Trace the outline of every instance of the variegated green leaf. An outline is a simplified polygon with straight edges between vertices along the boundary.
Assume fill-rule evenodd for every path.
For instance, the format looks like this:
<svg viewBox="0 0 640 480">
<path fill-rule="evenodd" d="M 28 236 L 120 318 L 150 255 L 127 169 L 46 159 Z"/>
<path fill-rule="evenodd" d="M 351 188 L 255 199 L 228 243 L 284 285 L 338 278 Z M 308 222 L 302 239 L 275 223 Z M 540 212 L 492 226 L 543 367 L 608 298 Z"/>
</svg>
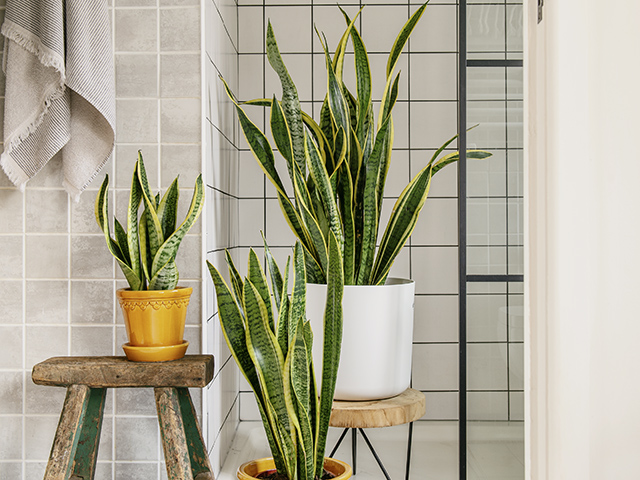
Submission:
<svg viewBox="0 0 640 480">
<path fill-rule="evenodd" d="M 118 262 L 132 290 L 140 290 L 142 286 L 140 279 L 136 273 L 127 264 L 120 249 L 115 241 L 111 237 L 108 219 L 108 189 L 109 181 L 108 174 L 103 182 L 96 198 L 95 207 L 95 214 L 97 222 L 104 234 L 107 245 L 110 252 Z"/>
<path fill-rule="evenodd" d="M 293 289 L 291 297 L 291 309 L 290 316 L 294 319 L 305 316 L 306 308 L 306 272 L 303 251 L 298 242 L 294 247 L 293 266 Z M 290 342 L 294 337 L 295 332 L 294 330 L 297 326 L 297 322 L 290 322 L 289 338 Z"/>
<path fill-rule="evenodd" d="M 318 431 L 316 433 L 316 477 L 321 478 L 326 444 L 326 439 L 335 389 L 342 339 L 342 298 L 344 285 L 343 264 L 340 246 L 334 234 L 330 231 L 329 244 L 329 269 L 327 277 L 327 295 L 324 316 L 324 337 L 320 402 L 318 415 L 319 419 Z"/>
<path fill-rule="evenodd" d="M 152 268 L 152 275 L 155 275 L 158 269 L 165 264 L 171 259 L 175 259 L 179 245 L 188 231 L 193 225 L 199 216 L 202 210 L 204 202 L 204 188 L 201 175 L 199 175 L 196 180 L 193 194 L 189 210 L 185 219 L 179 227 L 175 231 L 161 246 L 153 259 Z"/>
<path fill-rule="evenodd" d="M 295 161 L 302 172 L 306 172 L 306 168 L 304 152 L 304 131 L 301 110 L 297 90 L 288 72 L 280 54 L 274 32 L 270 22 L 267 27 L 266 44 L 267 57 L 272 67 L 279 77 L 282 87 L 282 108 L 290 130 L 293 150 L 293 154 Z"/>
<path fill-rule="evenodd" d="M 350 170 L 347 164 L 343 164 L 341 168 L 342 172 L 340 179 L 340 184 L 338 189 L 339 207 L 343 223 L 344 243 L 343 259 L 344 265 L 344 281 L 346 285 L 351 285 L 354 283 L 355 265 L 355 250 L 356 246 L 354 217 L 353 206 L 353 185 Z"/>
<path fill-rule="evenodd" d="M 121 257 L 125 263 L 129 266 L 131 266 L 130 254 L 128 248 L 128 242 L 127 235 L 124 229 L 118 220 L 114 217 L 114 230 L 116 243 L 121 253 Z"/>
<path fill-rule="evenodd" d="M 373 263 L 378 232 L 379 218 L 378 200 L 377 196 L 378 188 L 378 179 L 382 157 L 386 152 L 386 143 L 388 140 L 388 131 L 390 123 L 390 117 L 386 118 L 378 132 L 372 152 L 364 168 L 366 175 L 363 196 L 363 207 L 362 242 L 360 258 L 357 275 L 356 283 L 360 285 L 369 284 L 370 277 Z"/>
<path fill-rule="evenodd" d="M 389 77 L 395 68 L 399 57 L 408 39 L 421 17 L 429 1 L 427 0 L 409 19 L 405 24 L 396 39 L 389 55 L 387 64 L 386 73 L 387 77 Z"/>
<path fill-rule="evenodd" d="M 306 206 L 306 205 L 301 202 L 300 206 L 303 216 L 303 220 L 310 236 L 311 241 L 311 245 L 313 248 L 313 255 L 321 269 L 323 276 L 326 271 L 327 265 L 327 251 L 324 237 L 316 218 L 309 211 Z"/>
<path fill-rule="evenodd" d="M 325 54 L 327 74 L 327 83 L 328 101 L 329 109 L 337 131 L 341 126 L 344 132 L 348 132 L 351 121 L 348 105 L 344 95 L 342 83 L 334 72 L 330 56 L 325 42 L 321 41 Z M 344 138 L 347 145 L 347 151 L 349 148 L 350 136 L 345 136 Z"/>
<path fill-rule="evenodd" d="M 140 280 L 141 288 L 143 288 L 146 278 L 142 269 L 139 248 L 139 234 L 138 213 L 140 205 L 142 201 L 142 190 L 137 177 L 137 167 L 133 171 L 129 200 L 127 218 L 127 233 L 128 249 L 130 256 L 130 260 L 129 264 L 133 272 L 137 275 Z"/>
<path fill-rule="evenodd" d="M 360 144 L 364 144 L 366 133 L 364 126 L 368 111 L 371 107 L 371 84 L 372 86 L 369 60 L 365 45 L 357 29 L 354 27 L 350 29 L 350 33 L 354 48 L 357 96 L 358 98 L 358 125 L 356 129 L 357 137 Z M 351 20 L 344 10 L 340 8 L 345 18 L 347 25 L 351 24 Z"/>
<path fill-rule="evenodd" d="M 154 276 L 150 279 L 148 288 L 151 290 L 172 290 L 176 288 L 179 278 L 179 273 L 175 262 L 172 258 L 162 267 L 158 270 Z"/>
<path fill-rule="evenodd" d="M 305 137 L 305 150 L 310 173 L 314 181 L 329 221 L 330 228 L 339 240 L 339 245 L 342 245 L 343 234 L 339 214 L 327 172 L 323 163 L 319 152 L 316 146 L 308 134 L 306 132 Z"/>
<path fill-rule="evenodd" d="M 264 134 L 260 130 L 248 117 L 241 107 L 236 104 L 236 109 L 241 127 L 245 137 L 254 156 L 262 169 L 279 193 L 286 196 L 287 194 L 275 166 L 275 160 L 272 148 Z"/>
<path fill-rule="evenodd" d="M 161 223 L 157 214 L 157 204 L 155 198 L 151 193 L 148 182 L 145 168 L 141 152 L 138 152 L 138 160 L 136 169 L 139 184 L 141 188 L 143 202 L 144 200 L 146 214 L 148 243 L 152 257 L 155 256 L 160 247 L 164 242 L 164 237 Z M 153 271 L 152 276 L 156 273 Z"/>
<path fill-rule="evenodd" d="M 244 319 L 243 291 L 244 283 L 241 276 L 236 268 L 232 258 L 228 250 L 225 250 L 225 257 L 228 268 L 231 284 L 233 288 L 232 293 L 234 296 L 240 310 L 240 312 Z"/>
<path fill-rule="evenodd" d="M 265 252 L 265 257 L 274 298 L 276 307 L 276 311 L 280 309 L 281 301 L 283 294 L 283 279 L 279 268 L 265 239 L 264 235 L 262 235 Z M 285 291 L 284 295 L 286 295 Z"/>
<path fill-rule="evenodd" d="M 178 178 L 176 177 L 165 193 L 158 205 L 158 217 L 162 226 L 163 238 L 168 238 L 175 231 L 177 219 L 177 212 L 179 196 Z"/>
<path fill-rule="evenodd" d="M 371 284 L 378 284 L 383 283 L 393 262 L 404 245 L 414 228 L 419 214 L 426 200 L 432 176 L 432 165 L 428 164 L 416 175 L 400 195 L 393 208 L 389 222 L 385 230 L 378 252 L 372 276 Z"/>
<path fill-rule="evenodd" d="M 298 449 L 298 469 L 300 479 L 309 480 L 314 480 L 315 467 L 314 444 L 312 421 L 310 414 L 311 407 L 310 403 L 312 383 L 310 367 L 311 363 L 307 347 L 304 340 L 304 327 L 302 318 L 299 318 L 295 340 L 291 342 L 289 368 L 284 371 L 289 372 L 290 376 L 296 415 L 298 420 L 297 425 L 299 438 Z"/>
<path fill-rule="evenodd" d="M 289 171 L 290 178 L 293 178 L 293 164 L 294 166 L 293 149 L 291 136 L 287 122 L 280 104 L 274 95 L 271 106 L 271 113 L 270 120 L 271 132 L 279 152 L 287 162 L 287 167 Z"/>
<path fill-rule="evenodd" d="M 147 231 L 147 222 L 146 218 L 147 214 L 145 209 L 140 217 L 139 232 L 139 246 L 142 269 L 144 280 L 148 283 L 151 279 L 151 261 L 152 259 L 149 246 Z"/>
<path fill-rule="evenodd" d="M 285 460 L 290 471 L 292 458 L 295 461 L 295 450 L 292 438 L 292 428 L 284 395 L 284 387 L 282 373 L 284 366 L 284 356 L 279 346 L 275 335 L 270 328 L 267 309 L 259 293 L 250 280 L 244 282 L 244 297 L 245 311 L 248 325 L 246 338 L 248 351 L 255 366 L 261 386 L 267 400 L 267 406 L 273 409 L 267 413 L 274 416 L 276 429 Z"/>
<path fill-rule="evenodd" d="M 272 331 L 275 335 L 275 325 L 270 293 L 268 288 L 267 279 L 259 260 L 253 249 L 251 248 L 249 253 L 248 268 L 248 276 L 249 280 L 255 288 L 264 303 L 267 310 L 267 320 Z"/>
</svg>

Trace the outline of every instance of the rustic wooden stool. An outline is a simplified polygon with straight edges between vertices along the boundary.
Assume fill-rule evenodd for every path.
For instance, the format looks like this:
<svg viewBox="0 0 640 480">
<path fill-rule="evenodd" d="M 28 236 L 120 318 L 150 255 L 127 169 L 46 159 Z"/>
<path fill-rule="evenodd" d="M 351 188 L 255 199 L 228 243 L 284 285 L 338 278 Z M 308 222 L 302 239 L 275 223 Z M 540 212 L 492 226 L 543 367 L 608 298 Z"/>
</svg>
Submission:
<svg viewBox="0 0 640 480">
<path fill-rule="evenodd" d="M 356 475 L 356 458 L 357 432 L 360 432 L 387 480 L 391 480 L 389 475 L 363 429 L 364 428 L 378 428 L 398 425 L 409 423 L 406 469 L 406 480 L 409 480 L 413 427 L 413 422 L 423 416 L 426 412 L 425 395 L 419 391 L 410 388 L 399 395 L 388 399 L 369 401 L 334 401 L 329 426 L 345 428 L 329 457 L 333 456 L 350 428 L 352 432 L 352 462 L 353 474 Z"/>
<path fill-rule="evenodd" d="M 106 388 L 133 387 L 153 387 L 161 432 L 168 476 L 169 480 L 213 480 L 212 470 L 188 388 L 193 387 L 202 388 L 209 384 L 213 377 L 213 355 L 188 355 L 182 359 L 169 362 L 150 363 L 130 362 L 124 357 L 53 357 L 33 367 L 32 378 L 35 384 L 67 387 L 67 393 L 45 474 L 44 480 L 93 480 L 98 450 L 106 393 Z"/>
</svg>

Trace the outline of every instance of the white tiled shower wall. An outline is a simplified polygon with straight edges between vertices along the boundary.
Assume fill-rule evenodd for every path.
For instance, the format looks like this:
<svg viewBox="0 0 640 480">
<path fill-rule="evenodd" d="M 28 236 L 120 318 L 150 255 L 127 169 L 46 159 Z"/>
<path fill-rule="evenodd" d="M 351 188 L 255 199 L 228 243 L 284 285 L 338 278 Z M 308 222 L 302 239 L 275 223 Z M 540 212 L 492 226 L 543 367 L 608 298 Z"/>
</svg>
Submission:
<svg viewBox="0 0 640 480">
<path fill-rule="evenodd" d="M 413 278 L 416 282 L 413 385 L 427 396 L 426 420 L 455 420 L 458 416 L 458 309 L 457 168 L 449 166 L 434 178 L 429 198 L 410 241 L 394 265 L 392 275 Z M 401 78 L 398 104 L 394 111 L 395 140 L 384 205 L 386 219 L 399 193 L 438 147 L 457 132 L 457 2 L 441 0 L 429 4 L 400 61 Z M 504 124 L 519 126 L 512 119 L 504 120 L 506 89 L 510 100 L 521 98 L 521 79 L 516 75 L 507 82 L 499 76 L 505 72 L 470 70 L 470 98 L 478 103 L 468 105 L 470 121 L 483 123 L 469 139 L 480 148 L 490 147 L 495 157 L 469 169 L 470 216 L 470 273 L 506 273 L 506 258 L 517 259 L 522 247 L 509 247 L 509 255 L 502 255 L 506 245 L 521 245 L 521 223 L 512 215 L 509 232 L 511 243 L 506 243 L 507 215 L 518 200 L 507 199 L 522 194 L 519 179 L 521 156 L 512 152 L 507 168 L 507 149 L 519 146 L 513 130 L 508 143 Z M 317 119 L 326 90 L 324 56 L 313 25 L 326 35 L 330 49 L 334 49 L 346 25 L 335 3 L 322 0 L 239 0 L 239 99 L 280 97 L 280 85 L 264 54 L 264 43 L 267 21 L 271 20 L 283 58 L 296 85 L 303 108 Z M 515 367 L 522 364 L 522 342 L 513 326 L 523 318 L 506 310 L 521 302 L 521 292 L 512 287 L 506 295 L 503 285 L 482 287 L 470 286 L 469 342 L 469 420 L 522 420 L 522 375 Z M 248 247 L 261 248 L 260 229 L 273 249 L 283 262 L 294 239 L 281 214 L 274 190 L 257 166 L 245 141 L 241 139 L 238 209 L 241 221 L 239 234 L 240 256 L 245 259 Z M 476 58 L 518 58 L 510 52 L 521 52 L 521 2 L 469 1 L 469 49 Z M 378 0 L 366 3 L 358 24 L 371 59 L 374 101 L 381 99 L 386 59 L 398 31 L 420 4 L 403 0 Z M 240 419 L 259 419 L 249 386 L 242 380 L 240 398 Z M 248 107 L 244 109 L 259 127 L 268 126 L 268 116 L 262 108 Z M 348 0 L 339 3 L 353 17 L 364 2 Z M 345 78 L 353 85 L 352 55 L 347 55 Z M 509 273 L 523 273 L 509 263 Z M 286 168 L 280 168 L 281 178 L 287 178 Z"/>
</svg>

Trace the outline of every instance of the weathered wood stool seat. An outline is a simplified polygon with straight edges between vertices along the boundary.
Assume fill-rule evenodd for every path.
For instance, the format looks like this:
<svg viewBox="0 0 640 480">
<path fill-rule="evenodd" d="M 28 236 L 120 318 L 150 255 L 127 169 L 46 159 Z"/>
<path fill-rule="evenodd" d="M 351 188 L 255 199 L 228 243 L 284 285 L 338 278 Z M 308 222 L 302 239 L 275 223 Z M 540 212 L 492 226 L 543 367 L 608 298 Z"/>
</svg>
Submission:
<svg viewBox="0 0 640 480">
<path fill-rule="evenodd" d="M 364 428 L 381 428 L 409 423 L 406 469 L 406 479 L 409 480 L 411 451 L 413 430 L 413 422 L 423 416 L 426 412 L 425 395 L 419 391 L 409 388 L 399 395 L 388 399 L 369 401 L 334 401 L 329 426 L 345 428 L 329 457 L 333 456 L 350 428 L 352 432 L 352 465 L 354 476 L 356 472 L 356 458 L 357 432 L 360 432 L 387 480 L 391 480 L 389 475 L 363 429 Z"/>
<path fill-rule="evenodd" d="M 67 387 L 67 393 L 45 474 L 44 480 L 93 480 L 97 455 L 107 388 L 130 387 L 134 388 L 151 387 L 155 389 L 155 398 L 162 438 L 168 476 L 169 480 L 213 480 L 212 470 L 188 388 L 202 388 L 209 384 L 213 377 L 213 355 L 188 355 L 182 359 L 169 362 L 153 363 L 130 362 L 124 357 L 53 357 L 33 367 L 32 376 L 34 384 Z"/>
</svg>

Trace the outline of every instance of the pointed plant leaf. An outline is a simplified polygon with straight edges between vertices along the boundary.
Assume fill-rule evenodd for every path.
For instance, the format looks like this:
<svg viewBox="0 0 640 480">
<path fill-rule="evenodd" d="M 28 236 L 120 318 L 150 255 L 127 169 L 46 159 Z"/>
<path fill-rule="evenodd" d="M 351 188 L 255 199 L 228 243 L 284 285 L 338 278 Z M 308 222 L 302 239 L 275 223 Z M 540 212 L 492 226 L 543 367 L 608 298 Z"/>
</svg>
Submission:
<svg viewBox="0 0 640 480">
<path fill-rule="evenodd" d="M 344 285 L 343 264 L 340 247 L 334 234 L 330 231 L 329 244 L 329 271 L 327 277 L 327 295 L 324 316 L 324 337 L 320 402 L 318 415 L 319 419 L 318 431 L 316 433 L 316 477 L 321 478 L 326 444 L 326 439 L 335 389 L 342 339 L 342 298 Z"/>
<path fill-rule="evenodd" d="M 175 231 L 177 219 L 177 210 L 179 195 L 178 178 L 176 177 L 158 204 L 158 210 L 157 214 L 161 224 L 163 233 L 163 238 L 168 238 Z"/>
<path fill-rule="evenodd" d="M 198 218 L 202 210 L 204 202 L 204 188 L 201 174 L 196 179 L 194 190 L 190 206 L 185 219 L 182 223 L 168 239 L 163 243 L 153 259 L 152 266 L 152 277 L 157 270 L 171 259 L 175 259 L 179 245 L 186 234 Z"/>
<path fill-rule="evenodd" d="M 272 331 L 275 335 L 275 327 L 273 311 L 271 303 L 271 298 L 268 287 L 267 279 L 260 262 L 254 250 L 251 248 L 249 252 L 248 278 L 259 294 L 266 308 L 267 314 L 267 320 Z"/>
<path fill-rule="evenodd" d="M 429 1 L 427 0 L 409 19 L 405 24 L 398 35 L 390 52 L 387 63 L 386 74 L 388 78 L 395 68 L 399 57 L 408 39 L 421 17 Z"/>
<path fill-rule="evenodd" d="M 95 214 L 96 220 L 104 234 L 108 249 L 118 262 L 132 290 L 140 290 L 142 286 L 139 276 L 129 266 L 126 261 L 121 250 L 116 243 L 111 237 L 108 219 L 108 188 L 109 182 L 108 175 L 106 175 L 96 198 L 95 205 Z"/>
<path fill-rule="evenodd" d="M 267 57 L 269 62 L 274 70 L 279 76 L 282 87 L 282 108 L 290 130 L 292 142 L 293 157 L 303 173 L 306 172 L 305 158 L 304 153 L 304 131 L 300 104 L 296 87 L 289 74 L 280 54 L 274 32 L 270 21 L 267 26 L 266 45 Z"/>
</svg>

